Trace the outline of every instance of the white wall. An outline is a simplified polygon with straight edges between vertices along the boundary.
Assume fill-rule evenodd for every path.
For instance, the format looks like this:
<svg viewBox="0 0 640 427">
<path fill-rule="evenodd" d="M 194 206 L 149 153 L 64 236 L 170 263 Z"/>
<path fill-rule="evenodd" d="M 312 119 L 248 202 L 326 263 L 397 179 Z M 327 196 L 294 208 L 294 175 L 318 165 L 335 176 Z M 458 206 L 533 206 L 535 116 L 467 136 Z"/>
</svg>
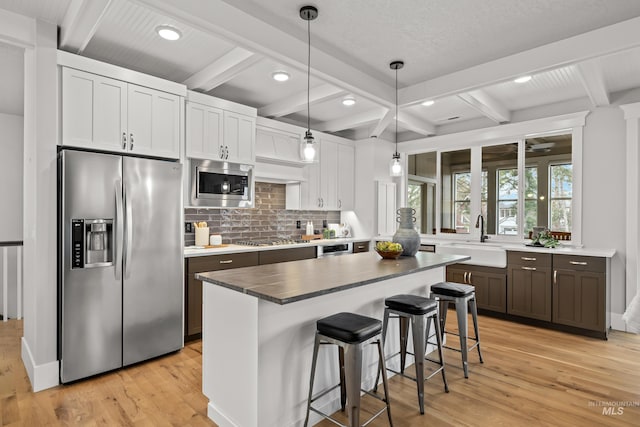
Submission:
<svg viewBox="0 0 640 427">
<path fill-rule="evenodd" d="M 23 169 L 22 165 L 23 157 L 23 116 L 0 114 L 0 128 L 2 132 L 2 140 L 0 144 L 0 199 L 2 203 L 2 208 L 0 212 L 0 241 L 22 241 L 22 177 Z"/>
<path fill-rule="evenodd" d="M 4 114 L 0 114 L 0 126 L 3 136 L 0 146 L 0 199 L 2 203 L 2 208 L 0 212 L 0 241 L 22 241 L 23 232 L 22 227 L 23 208 L 22 204 L 23 182 L 23 116 Z M 17 316 L 17 307 L 16 284 L 17 278 L 16 247 L 8 248 L 7 276 L 8 280 L 8 315 L 11 319 Z M 3 266 L 0 258 L 0 277 L 3 277 Z M 0 306 L 3 304 L 2 295 L 0 295 Z"/>
<path fill-rule="evenodd" d="M 626 217 L 626 185 L 638 185 L 626 182 L 626 123 L 621 109 L 616 106 L 609 107 L 596 108 L 587 116 L 583 139 L 583 174 L 582 233 L 584 246 L 594 248 L 614 248 L 616 252 L 611 264 L 611 304 L 612 320 L 615 320 L 616 314 L 621 315 L 625 311 Z"/>
</svg>

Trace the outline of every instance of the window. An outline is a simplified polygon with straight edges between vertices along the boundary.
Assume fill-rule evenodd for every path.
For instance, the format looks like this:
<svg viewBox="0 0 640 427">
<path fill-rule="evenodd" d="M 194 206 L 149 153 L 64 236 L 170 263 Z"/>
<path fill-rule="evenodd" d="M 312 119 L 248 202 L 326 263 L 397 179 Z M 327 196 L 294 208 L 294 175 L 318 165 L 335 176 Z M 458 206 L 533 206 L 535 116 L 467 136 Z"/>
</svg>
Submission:
<svg viewBox="0 0 640 427">
<path fill-rule="evenodd" d="M 498 214 L 497 218 L 498 224 L 498 234 L 503 235 L 513 235 L 517 234 L 517 215 L 518 193 L 518 169 L 497 169 L 498 196 L 497 200 Z"/>
<path fill-rule="evenodd" d="M 572 228 L 571 220 L 572 216 L 572 185 L 573 177 L 572 164 L 568 163 L 562 164 L 553 164 L 549 166 L 549 180 L 550 184 L 549 195 L 549 215 L 550 219 L 549 226 L 552 231 L 557 231 L 570 232 Z"/>
<path fill-rule="evenodd" d="M 418 182 L 413 181 L 409 181 L 408 184 L 408 199 L 407 197 L 408 206 L 415 210 L 415 224 L 419 226 L 419 233 L 422 229 L 421 225 L 423 221 L 421 217 L 422 212 L 423 200 L 424 197 L 423 192 L 423 184 Z"/>
<path fill-rule="evenodd" d="M 454 174 L 454 219 L 455 229 L 457 233 L 469 233 L 470 227 L 470 210 L 471 176 L 470 172 L 458 172 Z"/>
<path fill-rule="evenodd" d="M 525 225 L 524 229 L 526 233 L 538 224 L 538 174 L 537 167 L 526 167 L 525 172 L 525 190 L 524 197 L 525 195 L 524 208 L 525 217 L 524 219 Z"/>
</svg>

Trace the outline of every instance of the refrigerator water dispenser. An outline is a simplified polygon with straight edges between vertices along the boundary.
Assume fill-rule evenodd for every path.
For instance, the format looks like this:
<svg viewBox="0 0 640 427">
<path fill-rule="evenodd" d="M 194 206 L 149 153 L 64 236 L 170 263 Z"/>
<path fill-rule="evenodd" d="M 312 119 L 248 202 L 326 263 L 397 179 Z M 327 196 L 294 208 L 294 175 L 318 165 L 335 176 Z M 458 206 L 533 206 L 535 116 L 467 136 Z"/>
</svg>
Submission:
<svg viewBox="0 0 640 427">
<path fill-rule="evenodd" d="M 113 265 L 113 219 L 74 219 L 72 222 L 72 268 L 108 267 Z"/>
</svg>

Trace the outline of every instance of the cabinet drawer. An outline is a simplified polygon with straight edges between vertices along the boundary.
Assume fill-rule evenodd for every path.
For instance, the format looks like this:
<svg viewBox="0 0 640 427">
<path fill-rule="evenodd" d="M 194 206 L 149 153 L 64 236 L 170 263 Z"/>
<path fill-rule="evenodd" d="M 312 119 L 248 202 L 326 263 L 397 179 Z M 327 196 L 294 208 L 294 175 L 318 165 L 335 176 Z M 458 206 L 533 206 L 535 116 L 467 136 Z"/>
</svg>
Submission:
<svg viewBox="0 0 640 427">
<path fill-rule="evenodd" d="M 552 255 L 544 253 L 529 252 L 507 251 L 507 265 L 516 265 L 534 267 L 540 268 L 545 267 L 551 267 L 552 263 Z"/>
<path fill-rule="evenodd" d="M 259 265 L 269 264 L 292 261 L 315 258 L 317 250 L 315 246 L 309 246 L 309 247 L 262 251 L 259 252 Z"/>
<path fill-rule="evenodd" d="M 600 273 L 605 273 L 606 269 L 606 258 L 584 256 L 564 255 L 553 255 L 553 265 L 554 269 L 563 269 L 579 271 L 588 271 Z"/>
<path fill-rule="evenodd" d="M 369 241 L 363 241 L 359 242 L 354 242 L 353 245 L 353 253 L 367 252 L 369 251 L 370 243 Z"/>
<path fill-rule="evenodd" d="M 203 272 L 230 269 L 258 265 L 259 261 L 259 256 L 257 251 L 255 252 L 240 253 L 206 256 L 189 258 L 188 267 L 188 273 L 191 274 Z"/>
</svg>

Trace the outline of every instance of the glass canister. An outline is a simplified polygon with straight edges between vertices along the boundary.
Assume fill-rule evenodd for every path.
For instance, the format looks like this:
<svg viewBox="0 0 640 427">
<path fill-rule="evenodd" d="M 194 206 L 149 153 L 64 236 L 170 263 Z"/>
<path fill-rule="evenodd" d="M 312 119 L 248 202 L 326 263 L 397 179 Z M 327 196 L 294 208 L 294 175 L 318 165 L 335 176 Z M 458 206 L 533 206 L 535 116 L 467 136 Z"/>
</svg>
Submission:
<svg viewBox="0 0 640 427">
<path fill-rule="evenodd" d="M 420 246 L 420 234 L 414 229 L 415 220 L 415 209 L 408 207 L 402 207 L 397 210 L 397 216 L 396 220 L 399 224 L 399 226 L 391 241 L 402 244 L 403 249 L 402 256 L 415 256 Z"/>
</svg>

